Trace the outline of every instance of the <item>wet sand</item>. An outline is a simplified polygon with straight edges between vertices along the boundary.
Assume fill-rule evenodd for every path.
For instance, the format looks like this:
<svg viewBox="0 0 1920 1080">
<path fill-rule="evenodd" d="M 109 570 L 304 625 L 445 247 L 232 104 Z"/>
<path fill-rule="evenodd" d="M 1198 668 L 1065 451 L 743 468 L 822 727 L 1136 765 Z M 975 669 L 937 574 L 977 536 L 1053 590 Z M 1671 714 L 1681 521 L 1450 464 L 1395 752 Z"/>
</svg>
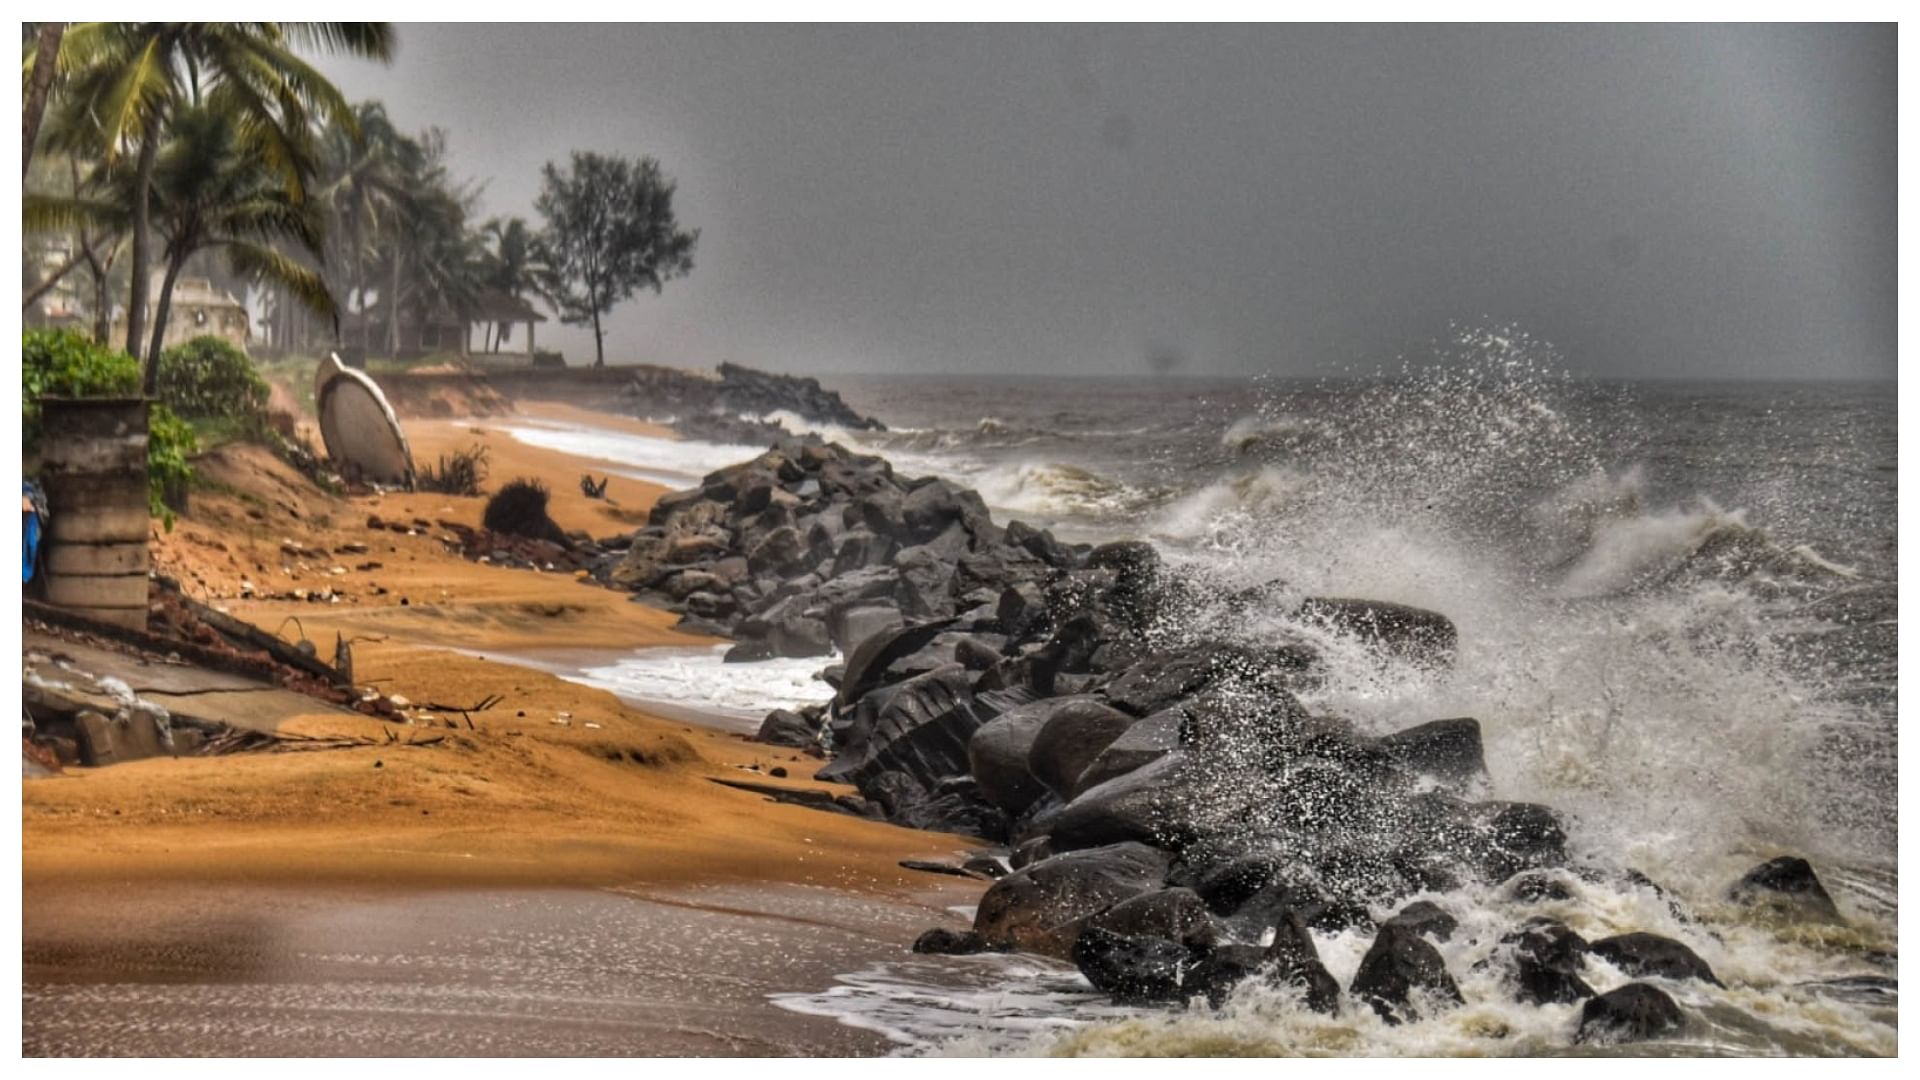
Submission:
<svg viewBox="0 0 1920 1080">
<path fill-rule="evenodd" d="M 717 776 L 810 786 L 818 760 L 642 708 L 502 657 L 714 644 L 670 629 L 674 617 L 570 576 L 478 565 L 446 550 L 430 524 L 410 536 L 367 526 L 368 518 L 478 523 L 484 500 L 423 493 L 345 498 L 323 494 L 261 450 L 235 446 L 203 463 L 212 482 L 171 533 L 154 533 L 155 563 L 193 594 L 266 628 L 302 633 L 329 653 L 336 636 L 353 640 L 356 682 L 407 698 L 414 725 L 354 716 L 294 717 L 281 727 L 292 735 L 371 734 L 391 741 L 355 749 L 140 761 L 25 782 L 22 814 L 26 1053 L 469 1054 L 869 1053 L 883 1048 L 875 1038 L 767 1006 L 766 992 L 814 990 L 879 956 L 900 954 L 920 929 L 954 921 L 943 907 L 974 902 L 983 886 L 901 870 L 900 858 L 952 858 L 971 842 L 788 805 L 712 783 Z M 489 487 L 518 474 L 545 478 L 561 525 L 605 536 L 642 517 L 659 489 L 615 477 L 616 507 L 580 497 L 576 481 L 587 462 L 499 437 Z M 475 437 L 457 420 L 406 421 L 418 458 Z M 739 912 L 687 905 L 686 890 L 740 889 Z M 261 592 L 333 589 L 335 602 L 243 598 L 243 581 Z M 423 706 L 471 704 L 494 694 L 500 704 L 469 716 Z M 807 896 L 819 918 L 773 918 Z M 928 907 L 918 899 L 931 889 L 949 897 Z"/>
<path fill-rule="evenodd" d="M 599 890 L 535 889 L 395 892 L 367 889 L 218 888 L 184 883 L 142 888 L 135 899 L 82 888 L 41 895 L 26 908 L 22 1053 L 31 1056 L 579 1056 L 668 1055 L 841 1056 L 885 1053 L 891 1045 L 877 1034 L 777 1007 L 767 995 L 830 983 L 834 975 L 901 952 L 921 928 L 952 916 L 940 910 L 943 895 L 968 896 L 966 889 L 932 884 L 916 898 L 851 897 L 834 889 L 777 886 Z"/>
</svg>

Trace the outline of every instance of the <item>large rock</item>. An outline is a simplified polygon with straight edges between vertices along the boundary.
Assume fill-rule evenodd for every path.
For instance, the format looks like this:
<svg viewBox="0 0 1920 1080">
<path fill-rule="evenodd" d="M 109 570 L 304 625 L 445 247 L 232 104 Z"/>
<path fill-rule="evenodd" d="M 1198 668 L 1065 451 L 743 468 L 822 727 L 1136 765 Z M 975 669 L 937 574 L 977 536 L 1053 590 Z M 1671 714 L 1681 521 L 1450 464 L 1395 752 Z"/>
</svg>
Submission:
<svg viewBox="0 0 1920 1080">
<path fill-rule="evenodd" d="M 1823 920 L 1836 921 L 1840 919 L 1838 908 L 1818 878 L 1809 862 L 1803 858 L 1782 856 L 1755 867 L 1730 889 L 1730 898 L 1737 903 L 1774 907 Z"/>
<path fill-rule="evenodd" d="M 1445 1004 L 1463 1004 L 1464 1000 L 1437 950 L 1412 929 L 1390 923 L 1383 925 L 1361 963 L 1350 988 L 1355 995 L 1367 1001 L 1383 1019 L 1394 1024 L 1421 1018 L 1413 998 L 1416 990 L 1430 1000 Z"/>
<path fill-rule="evenodd" d="M 1378 744 L 1394 762 L 1414 773 L 1432 777 L 1457 787 L 1468 786 L 1485 780 L 1487 776 L 1479 722 L 1471 717 L 1433 721 L 1400 731 L 1382 738 Z"/>
<path fill-rule="evenodd" d="M 1265 954 L 1269 980 L 1275 984 L 1294 987 L 1301 992 L 1308 1008 L 1327 1014 L 1338 1014 L 1340 991 L 1339 983 L 1324 966 L 1305 923 L 1296 913 L 1290 913 L 1275 928 L 1275 935 Z"/>
<path fill-rule="evenodd" d="M 1027 765 L 1029 774 L 1062 799 L 1073 797 L 1079 777 L 1098 755 L 1135 722 L 1135 718 L 1092 699 L 1078 699 L 1067 702 L 1051 712 L 1031 743 Z"/>
<path fill-rule="evenodd" d="M 1706 962 L 1683 943 L 1651 933 L 1636 932 L 1593 941 L 1589 947 L 1591 954 L 1607 961 L 1631 977 L 1660 977 L 1678 980 L 1692 978 L 1717 986 L 1723 985 Z"/>
<path fill-rule="evenodd" d="M 1555 920 L 1536 917 L 1519 930 L 1501 937 L 1490 962 L 1505 960 L 1514 985 L 1516 999 L 1522 1003 L 1539 1005 L 1568 1004 L 1594 996 L 1594 990 L 1580 977 L 1588 944 L 1580 935 Z"/>
<path fill-rule="evenodd" d="M 1657 988 L 1643 983 L 1630 983 L 1587 1002 L 1582 1011 L 1576 1042 L 1589 1044 L 1608 1045 L 1656 1039 L 1681 1032 L 1685 1027 L 1685 1016 L 1670 996 Z"/>
<path fill-rule="evenodd" d="M 1192 816 L 1196 800 L 1214 801 L 1226 795 L 1203 783 L 1189 766 L 1183 754 L 1175 753 L 1145 767 L 1084 792 L 1044 822 L 1055 848 L 1063 851 L 1131 841 L 1146 843 L 1169 850 L 1178 850 L 1193 838 L 1196 832 Z"/>
<path fill-rule="evenodd" d="M 974 702 L 967 673 L 956 665 L 926 674 L 884 689 L 861 703 L 861 711 L 870 711 L 874 718 L 857 739 L 817 774 L 822 780 L 851 783 L 863 788 L 882 772 L 900 771 L 929 791 L 942 780 L 968 774 L 967 746 L 981 722 L 968 706 Z"/>
<path fill-rule="evenodd" d="M 968 756 L 972 773 L 987 798 L 1011 815 L 1018 815 L 1047 793 L 1046 787 L 1029 772 L 1028 761 L 1035 739 L 1052 714 L 1070 699 L 1055 698 L 1037 701 L 1008 710 L 980 728 L 969 742 Z"/>
<path fill-rule="evenodd" d="M 1135 722 L 1104 748 L 1080 774 L 1071 793 L 1075 797 L 1089 789 L 1145 766 L 1178 749 L 1180 745 L 1179 738 L 1184 715 L 1179 709 L 1161 711 Z"/>
<path fill-rule="evenodd" d="M 1451 620 L 1437 613 L 1405 605 L 1380 601 L 1344 598 L 1308 598 L 1295 612 L 1301 618 L 1320 622 L 1332 629 L 1358 637 L 1399 658 L 1425 664 L 1451 663 L 1457 644 L 1457 632 Z"/>
<path fill-rule="evenodd" d="M 1192 950 L 1205 950 L 1220 940 L 1220 929 L 1206 905 L 1193 891 L 1183 888 L 1170 888 L 1136 896 L 1095 915 L 1088 920 L 1088 926 L 1126 937 L 1151 937 L 1173 942 Z"/>
<path fill-rule="evenodd" d="M 991 944 L 1067 959 L 1086 919 L 1133 896 L 1160 889 L 1166 874 L 1168 856 L 1140 843 L 1123 843 L 1053 855 L 1000 879 L 981 897 L 973 927 Z"/>
<path fill-rule="evenodd" d="M 1179 944 L 1155 937 L 1125 936 L 1088 924 L 1081 929 L 1071 948 L 1071 959 L 1093 987 L 1119 1002 L 1138 1004 L 1180 999 L 1187 990 L 1189 973 L 1197 964 L 1192 952 Z"/>
<path fill-rule="evenodd" d="M 758 741 L 774 745 L 801 748 L 814 747 L 818 742 L 820 725 L 797 712 L 781 709 L 770 712 L 765 718 L 756 737 Z"/>
</svg>

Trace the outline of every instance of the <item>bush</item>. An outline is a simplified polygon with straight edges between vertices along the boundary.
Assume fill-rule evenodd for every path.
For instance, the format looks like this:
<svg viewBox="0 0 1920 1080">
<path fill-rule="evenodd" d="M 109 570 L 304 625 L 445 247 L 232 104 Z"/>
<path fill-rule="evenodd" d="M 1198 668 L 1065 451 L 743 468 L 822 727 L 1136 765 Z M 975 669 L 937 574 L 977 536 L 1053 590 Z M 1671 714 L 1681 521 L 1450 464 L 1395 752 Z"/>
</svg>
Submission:
<svg viewBox="0 0 1920 1080">
<path fill-rule="evenodd" d="M 130 397 L 139 395 L 142 371 L 139 362 L 124 352 L 96 344 L 87 336 L 71 330 L 33 330 L 23 333 L 22 345 L 24 449 L 37 448 L 41 432 L 39 398 L 45 395 L 72 397 Z"/>
<path fill-rule="evenodd" d="M 510 482 L 488 501 L 483 513 L 483 526 L 490 531 L 552 541 L 564 545 L 569 543 L 564 533 L 546 512 L 549 499 L 548 489 L 537 479 L 520 478 Z"/>
<path fill-rule="evenodd" d="M 23 399 L 23 448 L 30 452 L 38 446 L 41 435 L 39 398 L 44 395 L 75 397 L 133 397 L 141 393 L 141 364 L 127 353 L 96 344 L 88 337 L 72 330 L 32 330 L 22 334 Z M 194 475 L 189 459 L 199 448 L 192 428 L 163 404 L 155 403 L 149 411 L 148 474 L 150 515 L 162 518 L 169 529 L 174 519 L 167 503 L 179 503 Z"/>
<path fill-rule="evenodd" d="M 488 450 L 484 445 L 477 444 L 450 456 L 439 457 L 436 466 L 428 466 L 419 473 L 416 486 L 421 490 L 445 494 L 475 496 L 482 493 L 481 485 L 486 475 Z"/>
<path fill-rule="evenodd" d="M 220 419 L 245 421 L 248 427 L 264 425 L 269 388 L 256 371 L 252 361 L 242 351 L 219 337 L 201 336 L 162 352 L 157 381 L 158 398 L 180 416 L 195 419 Z"/>
</svg>

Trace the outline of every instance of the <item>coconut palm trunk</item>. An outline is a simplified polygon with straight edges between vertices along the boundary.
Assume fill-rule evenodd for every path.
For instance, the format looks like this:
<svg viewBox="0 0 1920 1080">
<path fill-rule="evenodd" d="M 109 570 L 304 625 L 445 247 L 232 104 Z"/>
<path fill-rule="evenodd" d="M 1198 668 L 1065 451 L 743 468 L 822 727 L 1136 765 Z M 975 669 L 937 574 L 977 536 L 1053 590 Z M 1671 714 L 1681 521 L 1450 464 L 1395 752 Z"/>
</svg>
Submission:
<svg viewBox="0 0 1920 1080">
<path fill-rule="evenodd" d="M 150 121 L 143 135 L 136 169 L 130 261 L 131 280 L 128 302 L 128 334 L 125 349 L 132 356 L 141 356 L 149 288 L 151 188 L 158 147 L 159 122 L 157 118 Z M 157 390 L 157 365 L 148 364 L 144 373 L 143 393 L 151 398 Z"/>
<path fill-rule="evenodd" d="M 156 302 L 154 322 L 151 334 L 151 342 L 146 361 L 146 396 L 154 396 L 157 388 L 157 373 L 169 318 L 172 293 L 185 260 L 184 255 L 169 258 L 164 279 Z"/>
<path fill-rule="evenodd" d="M 22 174 L 24 179 L 28 173 L 53 80 L 57 72 L 59 51 L 66 27 L 64 21 L 39 24 L 36 36 L 35 68 L 24 104 Z"/>
</svg>

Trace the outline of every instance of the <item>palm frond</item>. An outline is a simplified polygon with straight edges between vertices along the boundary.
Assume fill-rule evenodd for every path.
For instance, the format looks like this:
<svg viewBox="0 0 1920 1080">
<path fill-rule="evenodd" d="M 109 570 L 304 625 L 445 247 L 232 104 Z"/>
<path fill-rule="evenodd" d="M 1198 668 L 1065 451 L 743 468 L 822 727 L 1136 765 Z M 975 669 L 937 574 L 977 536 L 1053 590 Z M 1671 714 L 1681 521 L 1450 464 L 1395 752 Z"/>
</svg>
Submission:
<svg viewBox="0 0 1920 1080">
<path fill-rule="evenodd" d="M 238 275 L 256 278 L 282 286 L 296 300 L 317 313 L 337 317 L 338 308 L 332 293 L 319 273 L 282 253 L 264 245 L 238 240 L 230 240 L 221 245 L 226 249 L 233 272 Z"/>
</svg>

